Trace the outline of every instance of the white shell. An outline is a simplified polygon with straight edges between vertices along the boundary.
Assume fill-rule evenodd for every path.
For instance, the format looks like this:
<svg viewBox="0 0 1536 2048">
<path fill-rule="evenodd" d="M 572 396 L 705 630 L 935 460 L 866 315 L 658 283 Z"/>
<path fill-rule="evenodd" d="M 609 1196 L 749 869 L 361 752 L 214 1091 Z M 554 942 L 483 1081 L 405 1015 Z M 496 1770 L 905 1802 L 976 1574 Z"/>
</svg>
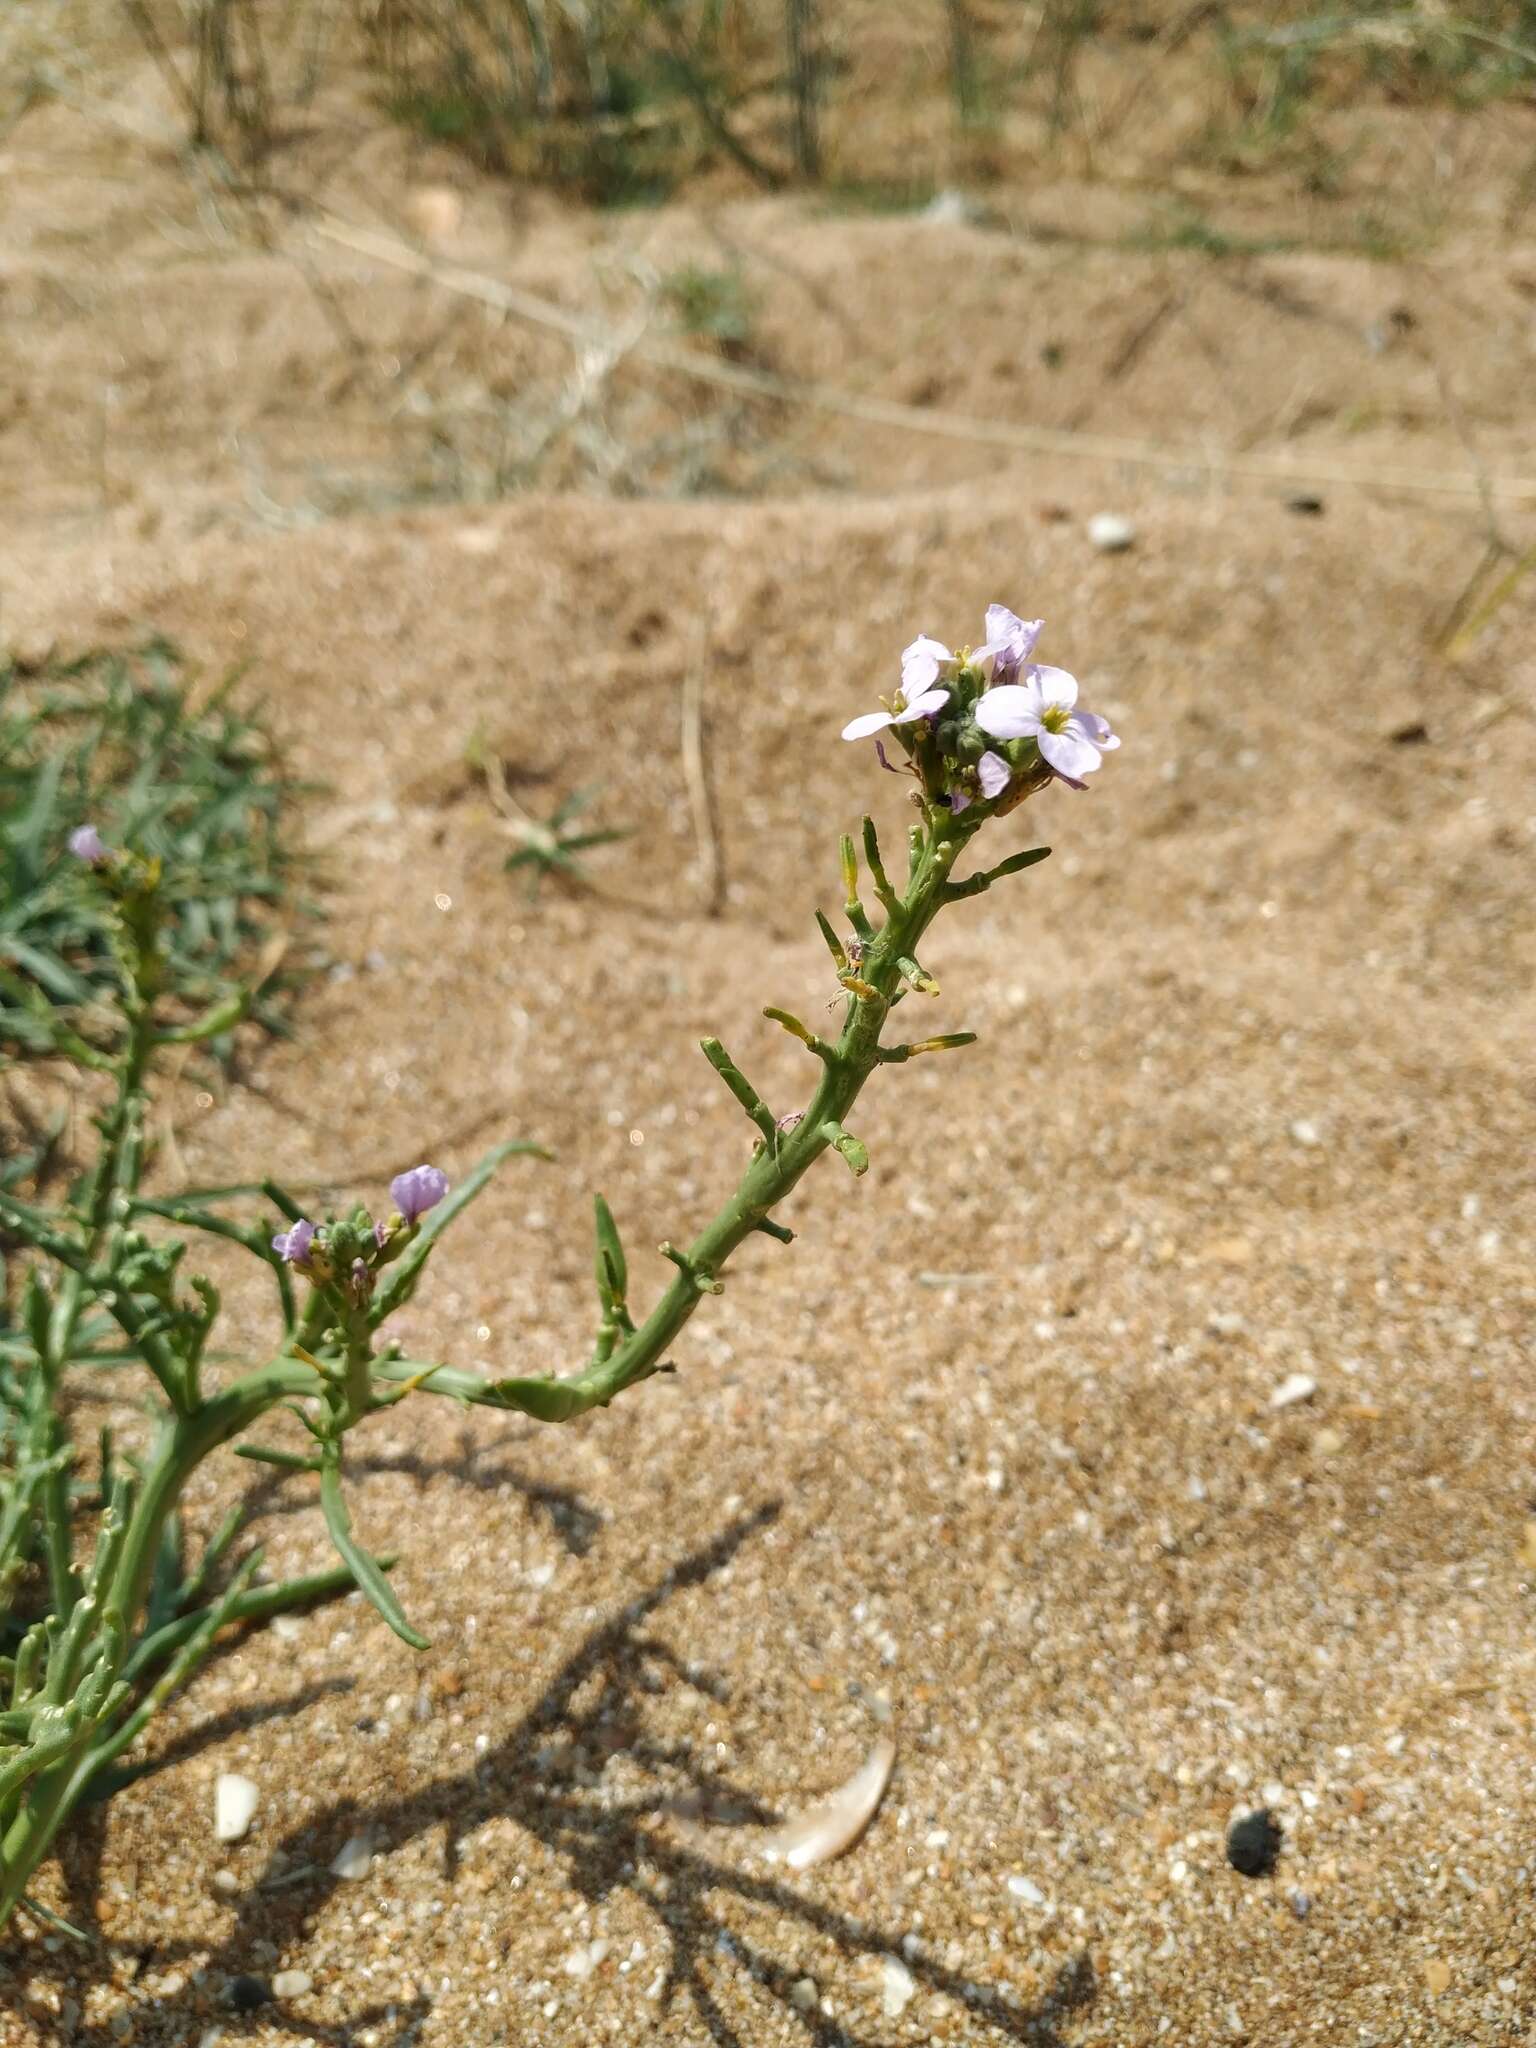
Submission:
<svg viewBox="0 0 1536 2048">
<path fill-rule="evenodd" d="M 759 1852 L 796 1870 L 806 1869 L 840 1855 L 854 1844 L 872 1819 L 889 1780 L 896 1756 L 895 1744 L 888 1739 L 881 1739 L 857 1772 L 823 1801 L 790 1820 L 759 1841 Z"/>
<path fill-rule="evenodd" d="M 1101 513 L 1089 519 L 1087 531 L 1090 542 L 1098 551 L 1110 553 L 1124 551 L 1133 545 L 1136 537 L 1135 530 L 1129 521 L 1115 514 Z"/>
<path fill-rule="evenodd" d="M 368 1876 L 373 1852 L 373 1840 L 370 1834 L 364 1833 L 350 1837 L 329 1864 L 329 1871 L 334 1875 L 345 1880 L 356 1881 Z"/>
<path fill-rule="evenodd" d="M 883 1958 L 881 1967 L 883 2012 L 886 2018 L 899 2018 L 916 1993 L 916 1982 L 910 1970 L 897 1957 L 889 1955 Z"/>
<path fill-rule="evenodd" d="M 239 1841 L 246 1835 L 258 1803 L 259 1790 L 255 1782 L 240 1774 L 220 1773 L 215 1781 L 214 1820 L 216 1839 L 221 1842 Z"/>
<path fill-rule="evenodd" d="M 1274 1389 L 1269 1398 L 1270 1408 L 1278 1410 L 1309 1399 L 1317 1393 L 1317 1382 L 1303 1373 L 1293 1373 Z"/>
</svg>

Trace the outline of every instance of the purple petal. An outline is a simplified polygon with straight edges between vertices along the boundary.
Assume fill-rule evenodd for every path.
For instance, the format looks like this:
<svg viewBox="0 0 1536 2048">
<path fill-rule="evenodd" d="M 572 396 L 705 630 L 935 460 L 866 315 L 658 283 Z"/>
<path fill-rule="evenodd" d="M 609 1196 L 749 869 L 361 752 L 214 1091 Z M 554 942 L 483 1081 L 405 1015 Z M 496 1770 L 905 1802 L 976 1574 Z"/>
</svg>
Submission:
<svg viewBox="0 0 1536 2048">
<path fill-rule="evenodd" d="M 375 1243 L 382 1250 L 388 1242 L 390 1234 L 388 1223 L 381 1219 L 375 1221 L 373 1228 Z"/>
<path fill-rule="evenodd" d="M 877 739 L 875 743 L 876 752 L 881 766 L 888 772 L 897 773 L 901 772 L 890 760 L 886 753 L 883 742 Z"/>
<path fill-rule="evenodd" d="M 1010 664 L 1016 665 L 1029 657 L 1043 629 L 1044 621 L 1039 619 L 1028 621 L 1021 619 L 1005 606 L 994 604 L 988 606 L 986 614 L 986 638 L 988 643 L 996 645 L 1000 653 L 1005 651 Z"/>
<path fill-rule="evenodd" d="M 1043 705 L 1040 692 L 1031 679 L 1028 683 L 1002 685 L 985 692 L 977 701 L 974 714 L 978 726 L 993 738 L 1006 739 L 1034 736 L 1041 728 Z"/>
<path fill-rule="evenodd" d="M 933 688 L 925 691 L 909 700 L 904 710 L 894 716 L 891 722 L 897 724 L 936 713 L 949 699 L 951 692 L 944 688 Z"/>
<path fill-rule="evenodd" d="M 951 651 L 932 637 L 921 635 L 904 650 L 901 658 L 902 670 L 901 695 L 909 704 L 915 696 L 931 687 L 938 676 L 940 664 L 953 659 Z"/>
<path fill-rule="evenodd" d="M 444 1199 L 450 1187 L 447 1177 L 438 1167 L 422 1165 L 394 1177 L 389 1184 L 390 1196 L 400 1214 L 410 1223 Z"/>
<path fill-rule="evenodd" d="M 995 799 L 1007 786 L 1011 778 L 1011 770 L 1006 760 L 994 751 L 989 750 L 982 756 L 977 769 L 978 779 L 983 797 L 989 801 Z"/>
<path fill-rule="evenodd" d="M 1081 728 L 1087 738 L 1101 751 L 1113 751 L 1121 745 L 1120 737 L 1114 734 L 1107 720 L 1098 714 L 1079 707 L 1074 713 L 1068 724 Z"/>
<path fill-rule="evenodd" d="M 1029 672 L 1029 680 L 1038 685 L 1044 706 L 1071 709 L 1076 703 L 1078 688 L 1077 680 L 1064 670 L 1047 665 L 1033 665 Z"/>
<path fill-rule="evenodd" d="M 892 714 L 888 712 L 876 712 L 859 715 L 844 727 L 841 735 L 844 740 L 855 741 L 869 736 L 888 727 L 895 722 Z"/>
<path fill-rule="evenodd" d="M 273 1249 L 288 1263 L 298 1265 L 306 1264 L 315 1234 L 315 1226 L 306 1219 L 300 1218 L 287 1231 L 274 1235 L 271 1241 Z"/>
<path fill-rule="evenodd" d="M 963 789 L 957 787 L 948 792 L 948 803 L 953 814 L 959 814 L 970 806 L 972 799 Z"/>
<path fill-rule="evenodd" d="M 85 824 L 71 832 L 68 839 L 68 847 L 72 855 L 83 862 L 93 865 L 105 859 L 109 851 L 93 824 Z"/>
<path fill-rule="evenodd" d="M 1064 778 L 1076 780 L 1098 769 L 1102 763 L 1099 750 L 1085 737 L 1069 728 L 1060 732 L 1041 731 L 1036 738 L 1042 758 Z"/>
</svg>

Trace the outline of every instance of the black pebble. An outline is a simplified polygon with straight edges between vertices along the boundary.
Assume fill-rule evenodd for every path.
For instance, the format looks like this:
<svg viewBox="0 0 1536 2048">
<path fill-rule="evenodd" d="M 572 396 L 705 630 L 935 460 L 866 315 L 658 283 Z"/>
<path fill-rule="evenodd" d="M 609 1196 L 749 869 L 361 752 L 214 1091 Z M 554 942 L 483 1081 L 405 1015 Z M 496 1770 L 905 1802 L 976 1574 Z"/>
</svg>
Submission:
<svg viewBox="0 0 1536 2048">
<path fill-rule="evenodd" d="M 229 2005 L 237 2012 L 250 2012 L 273 2000 L 273 1994 L 270 1985 L 262 1978 L 248 1974 L 241 1974 L 230 1980 L 226 1988 L 225 1996 Z"/>
<path fill-rule="evenodd" d="M 1321 496 L 1311 493 L 1298 493 L 1287 500 L 1288 509 L 1294 513 L 1304 516 L 1321 516 L 1325 509 L 1325 503 Z"/>
<path fill-rule="evenodd" d="M 1261 1808 L 1234 1821 L 1228 1831 L 1226 1845 L 1227 1860 L 1234 1869 L 1248 1877 L 1266 1876 L 1273 1870 L 1280 1850 L 1282 1835 L 1281 1826 L 1268 1808 Z"/>
</svg>

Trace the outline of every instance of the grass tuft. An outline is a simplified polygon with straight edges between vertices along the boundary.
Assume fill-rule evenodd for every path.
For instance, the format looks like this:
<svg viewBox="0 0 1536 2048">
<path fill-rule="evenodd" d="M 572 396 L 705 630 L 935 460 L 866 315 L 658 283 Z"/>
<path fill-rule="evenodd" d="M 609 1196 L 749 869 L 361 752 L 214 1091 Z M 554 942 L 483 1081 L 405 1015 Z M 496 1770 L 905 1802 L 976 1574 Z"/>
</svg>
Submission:
<svg viewBox="0 0 1536 2048">
<path fill-rule="evenodd" d="M 26 672 L 0 656 L 0 1060 L 48 1056 L 71 1031 L 90 1037 L 89 1013 L 117 984 L 103 892 L 88 889 L 66 842 L 75 826 L 94 823 L 105 841 L 165 860 L 174 908 L 168 923 L 167 987 L 189 1012 L 202 1008 L 248 968 L 293 896 L 299 861 L 283 827 L 297 785 L 286 776 L 262 727 L 230 702 L 236 675 L 200 701 L 175 649 L 159 638 L 131 651 L 102 650 Z M 272 978 L 252 1014 L 268 1031 L 281 1032 L 289 976 Z M 208 1049 L 227 1061 L 231 1044 L 215 1038 Z"/>
</svg>

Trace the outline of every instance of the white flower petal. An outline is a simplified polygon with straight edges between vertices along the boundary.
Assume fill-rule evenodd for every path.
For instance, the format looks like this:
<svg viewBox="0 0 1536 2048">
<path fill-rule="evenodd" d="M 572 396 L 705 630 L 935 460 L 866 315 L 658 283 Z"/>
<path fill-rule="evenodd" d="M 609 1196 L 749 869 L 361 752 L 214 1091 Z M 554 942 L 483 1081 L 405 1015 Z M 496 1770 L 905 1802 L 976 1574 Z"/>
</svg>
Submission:
<svg viewBox="0 0 1536 2048">
<path fill-rule="evenodd" d="M 977 701 L 974 716 L 980 729 L 995 738 L 1008 739 L 1032 736 L 1040 732 L 1043 708 L 1040 690 L 1032 682 L 1002 685 L 985 692 Z"/>
<path fill-rule="evenodd" d="M 841 736 L 846 740 L 860 740 L 888 727 L 895 722 L 892 713 L 882 711 L 863 714 L 849 722 L 843 729 Z"/>
<path fill-rule="evenodd" d="M 1054 770 L 1077 781 L 1101 767 L 1100 752 L 1084 735 L 1069 728 L 1059 732 L 1040 731 L 1037 741 L 1041 756 Z"/>
<path fill-rule="evenodd" d="M 920 636 L 903 651 L 901 693 L 908 701 L 934 684 L 941 664 L 954 658 L 948 648 L 929 636 Z"/>
<path fill-rule="evenodd" d="M 1078 684 L 1075 678 L 1064 670 L 1048 665 L 1034 665 L 1029 672 L 1029 678 L 1038 685 L 1044 705 L 1071 709 L 1075 705 L 1078 693 Z"/>
<path fill-rule="evenodd" d="M 1088 739 L 1101 751 L 1111 751 L 1122 745 L 1119 736 L 1114 734 L 1107 720 L 1100 715 L 1079 707 L 1068 722 L 1071 726 L 1082 729 Z"/>
<path fill-rule="evenodd" d="M 910 699 L 903 711 L 894 715 L 891 722 L 897 724 L 928 715 L 936 711 L 949 700 L 951 692 L 943 688 L 932 688 Z"/>
<path fill-rule="evenodd" d="M 1007 761 L 997 753 L 989 750 L 981 758 L 978 764 L 978 779 L 983 797 L 990 801 L 994 799 L 1006 788 L 1011 777 L 1011 770 Z"/>
</svg>

